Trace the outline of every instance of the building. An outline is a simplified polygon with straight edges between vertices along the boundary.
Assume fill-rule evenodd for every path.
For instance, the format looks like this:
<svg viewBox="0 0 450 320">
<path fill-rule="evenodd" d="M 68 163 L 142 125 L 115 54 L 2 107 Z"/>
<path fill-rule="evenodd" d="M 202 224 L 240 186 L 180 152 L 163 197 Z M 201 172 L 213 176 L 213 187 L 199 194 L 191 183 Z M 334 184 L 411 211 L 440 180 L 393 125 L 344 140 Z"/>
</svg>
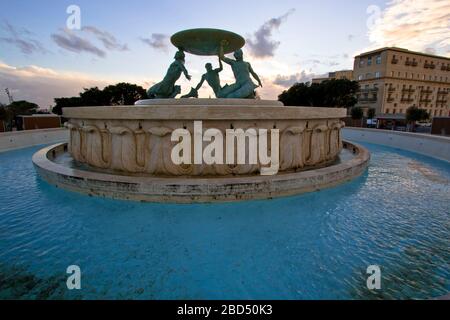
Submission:
<svg viewBox="0 0 450 320">
<path fill-rule="evenodd" d="M 450 58 L 406 50 L 400 48 L 388 47 L 361 54 L 355 57 L 353 75 L 355 80 L 359 82 L 361 89 L 359 93 L 357 106 L 364 109 L 375 108 L 377 115 L 387 118 L 391 115 L 404 115 L 409 107 L 416 106 L 427 110 L 431 116 L 450 116 L 450 104 L 449 100 L 450 84 Z"/>
<path fill-rule="evenodd" d="M 315 84 L 319 84 L 323 82 L 323 81 L 335 79 L 344 79 L 353 80 L 353 70 L 339 70 L 341 71 L 330 72 L 327 77 L 320 78 L 316 78 L 312 79 L 312 83 Z"/>
<path fill-rule="evenodd" d="M 32 114 L 34 115 L 22 116 L 18 116 L 16 119 L 16 126 L 18 131 L 25 130 L 47 129 L 50 128 L 57 128 L 61 127 L 61 117 L 57 115 L 53 114 Z"/>
</svg>

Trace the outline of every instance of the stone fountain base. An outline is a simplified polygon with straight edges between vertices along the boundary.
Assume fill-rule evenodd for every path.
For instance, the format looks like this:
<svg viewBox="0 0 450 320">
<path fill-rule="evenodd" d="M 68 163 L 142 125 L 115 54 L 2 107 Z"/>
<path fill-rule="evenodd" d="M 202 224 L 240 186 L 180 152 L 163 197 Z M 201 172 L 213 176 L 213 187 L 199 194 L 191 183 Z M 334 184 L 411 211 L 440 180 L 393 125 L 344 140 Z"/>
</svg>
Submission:
<svg viewBox="0 0 450 320">
<path fill-rule="evenodd" d="M 342 153 L 343 145 L 341 130 L 343 126 L 342 118 L 346 116 L 346 110 L 333 108 L 287 107 L 276 101 L 228 99 L 169 99 L 139 101 L 133 106 L 65 108 L 62 115 L 69 120 L 66 124 L 70 131 L 69 143 L 46 148 L 34 156 L 34 163 L 41 176 L 50 183 L 65 188 L 84 193 L 122 199 L 163 202 L 203 202 L 259 199 L 290 195 L 317 190 L 346 181 L 362 173 L 369 159 L 369 153 L 362 147 L 346 144 L 354 154 L 351 158 L 339 158 Z M 200 154 L 199 161 L 177 163 L 173 156 L 179 141 L 172 136 L 181 130 L 184 134 L 182 141 L 190 141 L 188 146 L 183 149 L 182 155 L 191 154 L 191 160 Z M 215 149 L 215 153 L 221 161 L 209 163 L 200 157 L 213 141 L 205 138 L 206 132 L 215 132 L 214 141 L 220 149 L 226 150 L 226 155 Z M 246 133 L 245 137 L 228 139 L 230 133 L 239 130 Z M 274 151 L 278 156 L 275 160 L 276 173 L 272 169 Z M 272 163 L 268 165 L 266 156 L 270 157 Z M 260 140 L 263 135 L 267 140 Z"/>
<path fill-rule="evenodd" d="M 33 156 L 33 162 L 40 176 L 49 183 L 60 188 L 93 196 L 99 196 L 117 199 L 150 202 L 190 203 L 201 203 L 222 202 L 263 199 L 288 196 L 325 189 L 351 180 L 360 175 L 365 171 L 370 159 L 370 154 L 364 147 L 344 141 L 343 156 L 332 165 L 327 167 L 298 172 L 287 172 L 273 176 L 210 177 L 206 178 L 178 177 L 160 177 L 113 174 L 78 163 L 71 158 L 67 151 L 68 147 L 66 143 L 51 146 L 41 150 Z"/>
</svg>

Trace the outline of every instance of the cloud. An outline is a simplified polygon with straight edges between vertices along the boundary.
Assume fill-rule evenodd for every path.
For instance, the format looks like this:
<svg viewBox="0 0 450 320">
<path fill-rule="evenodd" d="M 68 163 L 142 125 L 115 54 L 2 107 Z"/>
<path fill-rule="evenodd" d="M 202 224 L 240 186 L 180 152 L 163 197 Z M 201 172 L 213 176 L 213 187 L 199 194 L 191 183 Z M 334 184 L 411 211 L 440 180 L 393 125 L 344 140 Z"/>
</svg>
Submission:
<svg viewBox="0 0 450 320">
<path fill-rule="evenodd" d="M 279 46 L 281 42 L 272 40 L 272 34 L 274 30 L 278 29 L 283 22 L 286 21 L 287 17 L 293 13 L 296 9 L 291 9 L 285 14 L 277 18 L 273 18 L 266 22 L 253 34 L 252 38 L 247 39 L 247 44 L 253 56 L 259 58 L 263 58 L 274 57 L 275 51 Z"/>
<path fill-rule="evenodd" d="M 44 54 L 48 52 L 38 40 L 32 38 L 32 33 L 24 28 L 18 29 L 13 26 L 6 21 L 3 21 L 1 28 L 7 35 L 0 37 L 0 41 L 9 44 L 16 46 L 23 54 L 29 55 L 35 53 L 44 53 Z"/>
<path fill-rule="evenodd" d="M 372 45 L 366 50 L 388 46 L 395 46 L 417 51 L 424 51 L 428 48 L 434 49 L 436 53 L 441 54 L 449 55 L 450 43 L 450 2 L 447 0 L 392 0 L 387 5 L 386 9 L 382 12 L 380 16 L 369 29 L 368 34 Z"/>
<path fill-rule="evenodd" d="M 102 80 L 98 80 L 88 75 L 63 72 L 58 72 L 54 70 L 33 65 L 22 67 L 16 67 L 0 62 L 0 82 L 2 87 L 9 88 L 12 94 L 16 100 L 25 100 L 36 103 L 41 107 L 46 108 L 54 104 L 53 98 L 58 97 L 65 97 L 75 96 L 84 89 L 82 88 L 96 86 L 102 87 L 112 83 Z M 6 103 L 7 99 L 5 95 L 0 95 L 0 102 Z"/>
<path fill-rule="evenodd" d="M 129 51 L 127 44 L 121 44 L 113 35 L 106 31 L 104 31 L 92 26 L 86 26 L 81 29 L 81 32 L 65 29 L 61 29 L 59 33 L 50 35 L 53 40 L 60 48 L 77 53 L 89 53 L 101 58 L 105 58 L 107 54 L 106 50 L 111 51 Z M 100 48 L 89 39 L 85 37 L 90 35 L 92 36 L 103 45 L 104 49 Z"/>
<path fill-rule="evenodd" d="M 296 83 L 309 82 L 315 75 L 311 73 L 308 73 L 304 70 L 299 73 L 297 73 L 289 75 L 277 75 L 273 81 L 272 80 L 273 84 L 286 88 L 288 88 L 292 86 L 292 85 Z"/>
<path fill-rule="evenodd" d="M 113 35 L 106 31 L 99 30 L 98 28 L 91 26 L 86 26 L 82 28 L 82 31 L 93 34 L 99 41 L 101 41 L 104 47 L 109 50 L 125 51 L 129 51 L 127 44 L 121 44 Z"/>
<path fill-rule="evenodd" d="M 141 41 L 153 48 L 158 50 L 167 51 L 168 49 L 168 39 L 169 39 L 168 35 L 159 33 L 153 33 L 150 38 L 140 38 Z"/>
<path fill-rule="evenodd" d="M 75 53 L 81 53 L 86 52 L 97 56 L 103 58 L 106 56 L 106 52 L 103 50 L 97 47 L 88 40 L 82 38 L 74 33 L 74 32 L 67 29 L 64 29 L 57 34 L 52 34 L 51 36 L 53 40 L 59 47 Z"/>
</svg>

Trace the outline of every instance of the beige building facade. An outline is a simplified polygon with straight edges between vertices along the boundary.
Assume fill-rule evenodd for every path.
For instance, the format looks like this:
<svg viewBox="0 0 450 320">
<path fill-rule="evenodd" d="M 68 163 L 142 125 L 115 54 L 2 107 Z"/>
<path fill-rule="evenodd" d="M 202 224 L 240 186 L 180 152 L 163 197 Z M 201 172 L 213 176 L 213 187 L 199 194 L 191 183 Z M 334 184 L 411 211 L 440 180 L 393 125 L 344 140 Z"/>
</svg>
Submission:
<svg viewBox="0 0 450 320">
<path fill-rule="evenodd" d="M 413 105 L 427 110 L 432 117 L 450 116 L 450 58 L 415 52 L 404 49 L 390 47 L 364 53 L 355 57 L 353 74 L 354 80 L 358 81 L 361 89 L 359 93 L 357 106 L 365 109 L 374 108 L 377 115 L 400 115 L 405 114 L 407 109 Z"/>
</svg>

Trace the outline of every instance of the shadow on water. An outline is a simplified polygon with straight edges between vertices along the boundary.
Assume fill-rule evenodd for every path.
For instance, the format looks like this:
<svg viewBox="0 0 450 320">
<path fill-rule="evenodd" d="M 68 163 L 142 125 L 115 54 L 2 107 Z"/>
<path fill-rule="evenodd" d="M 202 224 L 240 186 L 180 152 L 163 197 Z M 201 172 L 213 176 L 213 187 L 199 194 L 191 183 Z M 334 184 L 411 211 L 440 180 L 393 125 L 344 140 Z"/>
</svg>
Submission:
<svg viewBox="0 0 450 320">
<path fill-rule="evenodd" d="M 45 277 L 39 277 L 28 271 L 24 267 L 8 266 L 4 264 L 0 264 L 0 300 L 27 300 L 31 299 L 42 300 L 59 300 L 67 298 L 65 295 L 68 291 L 66 285 L 66 279 L 64 275 L 56 275 L 44 278 Z M 69 299 L 81 299 L 81 296 L 74 294 Z"/>
<path fill-rule="evenodd" d="M 395 262 L 390 263 L 385 266 L 380 266 L 381 270 L 381 290 L 370 290 L 360 284 L 365 283 L 369 276 L 365 270 L 355 270 L 351 281 L 353 284 L 349 292 L 350 299 L 364 300 L 409 299 L 428 299 L 435 298 L 446 295 L 449 291 L 448 287 L 449 283 L 444 273 L 449 267 L 448 261 L 450 261 L 450 252 L 448 248 L 448 241 L 441 239 L 426 244 L 426 249 L 422 246 L 418 247 L 408 246 L 400 253 Z"/>
</svg>

